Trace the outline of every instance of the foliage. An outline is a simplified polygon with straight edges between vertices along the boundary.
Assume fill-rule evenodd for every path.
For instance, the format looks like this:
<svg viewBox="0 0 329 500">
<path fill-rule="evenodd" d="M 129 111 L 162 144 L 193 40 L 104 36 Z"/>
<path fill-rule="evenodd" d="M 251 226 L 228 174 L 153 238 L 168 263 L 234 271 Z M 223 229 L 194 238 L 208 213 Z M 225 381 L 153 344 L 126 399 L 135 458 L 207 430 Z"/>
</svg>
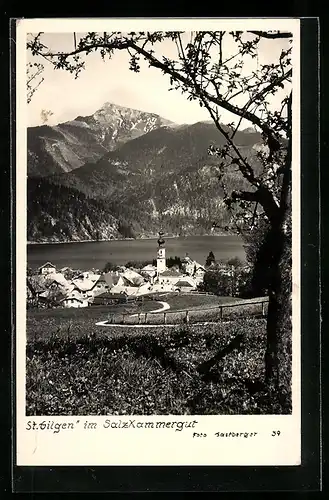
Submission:
<svg viewBox="0 0 329 500">
<path fill-rule="evenodd" d="M 260 296 L 262 295 L 255 293 L 252 287 L 251 276 L 249 269 L 244 268 L 239 265 L 238 259 L 234 260 L 236 267 L 233 264 L 229 265 L 213 265 L 206 270 L 201 287 L 201 290 L 223 296 L 241 297 L 248 298 Z"/>
<path fill-rule="evenodd" d="M 124 238 L 135 238 L 135 234 L 133 229 L 130 223 L 122 219 L 120 221 L 119 219 L 118 229 Z"/>
<path fill-rule="evenodd" d="M 243 265 L 244 264 L 242 260 L 238 257 L 233 257 L 227 261 L 227 265 L 232 266 L 235 268 L 241 268 Z"/>
<path fill-rule="evenodd" d="M 182 261 L 180 257 L 179 256 L 176 256 L 172 257 L 166 258 L 166 266 L 169 268 L 176 267 L 180 269 L 181 269 L 182 265 Z"/>
<path fill-rule="evenodd" d="M 103 272 L 107 273 L 108 272 L 117 270 L 117 265 L 109 261 L 109 262 L 106 263 L 103 269 Z"/>
<path fill-rule="evenodd" d="M 27 266 L 26 275 L 27 276 L 29 277 L 34 275 L 33 269 L 31 267 Z"/>
<path fill-rule="evenodd" d="M 213 252 L 211 251 L 210 251 L 206 259 L 205 266 L 208 267 L 212 265 L 213 264 L 215 264 L 216 260 Z"/>
<path fill-rule="evenodd" d="M 212 268 L 206 271 L 204 275 L 203 282 L 203 290 L 207 292 L 213 293 L 217 295 L 234 296 L 234 289 L 233 276 L 226 273 L 224 274 L 221 269 L 217 267 L 218 268 Z"/>
<path fill-rule="evenodd" d="M 77 233 L 87 239 L 98 239 L 100 226 L 106 226 L 106 229 L 111 228 L 111 233 L 119 235 L 119 228 L 117 228 L 117 221 L 109 211 L 107 206 L 104 202 L 88 198 L 78 190 L 54 184 L 47 179 L 42 179 L 42 183 L 38 178 L 29 178 L 27 184 L 28 211 L 27 216 L 27 236 L 29 240 L 38 239 L 39 235 L 61 241 L 71 240 L 73 236 Z"/>
<path fill-rule="evenodd" d="M 246 320 L 229 323 L 225 328 L 196 326 L 188 329 L 178 326 L 176 330 L 150 329 L 133 334 L 112 330 L 110 334 L 96 336 L 88 335 L 78 339 L 53 337 L 44 341 L 29 342 L 27 346 L 27 415 L 78 415 L 133 414 L 137 415 L 166 414 L 254 414 L 283 412 L 280 408 L 273 408 L 264 388 L 264 354 L 266 341 L 264 320 Z M 231 342 L 239 333 L 244 339 L 240 349 L 231 351 L 206 375 L 199 374 L 197 367 Z"/>
<path fill-rule="evenodd" d="M 50 308 L 57 307 L 59 306 L 61 301 L 65 298 L 65 294 L 59 289 L 57 287 L 53 289 L 49 289 L 48 292 L 47 297 L 43 300 L 45 300 L 45 304 Z"/>
<path fill-rule="evenodd" d="M 69 268 L 67 268 L 61 273 L 64 275 L 65 279 L 69 281 L 73 279 L 74 279 L 75 275 L 76 277 L 77 271 L 74 270 Z M 78 275 L 82 274 L 81 273 L 80 270 Z"/>
<path fill-rule="evenodd" d="M 125 267 L 130 268 L 141 269 L 146 266 L 152 264 L 150 265 L 156 266 L 158 260 L 154 259 L 153 260 L 145 261 L 135 260 L 137 261 L 128 261 L 125 265 Z M 177 256 L 173 256 L 175 257 L 170 257 L 166 258 L 166 266 L 169 268 L 176 266 L 181 267 L 182 261 L 181 263 L 181 258 Z"/>
<path fill-rule="evenodd" d="M 34 62 L 35 63 L 31 63 L 26 64 L 26 74 L 27 96 L 27 102 L 30 103 L 33 96 L 37 89 L 41 84 L 44 80 L 44 78 L 40 76 L 44 70 L 44 66 L 40 63 Z"/>
<path fill-rule="evenodd" d="M 157 261 L 154 258 L 153 261 L 149 260 L 143 261 L 145 260 L 138 260 L 128 261 L 124 266 L 128 268 L 141 269 L 146 266 L 152 264 Z"/>
</svg>

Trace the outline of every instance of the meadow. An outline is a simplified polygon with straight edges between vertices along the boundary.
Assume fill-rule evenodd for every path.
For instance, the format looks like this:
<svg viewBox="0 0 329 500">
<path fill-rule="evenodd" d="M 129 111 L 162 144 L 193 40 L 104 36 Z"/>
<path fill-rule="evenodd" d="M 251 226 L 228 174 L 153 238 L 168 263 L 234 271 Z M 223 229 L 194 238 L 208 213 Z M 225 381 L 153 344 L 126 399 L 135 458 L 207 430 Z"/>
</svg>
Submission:
<svg viewBox="0 0 329 500">
<path fill-rule="evenodd" d="M 73 308 L 38 309 L 38 308 L 27 310 L 27 337 L 31 340 L 46 339 L 55 334 L 65 337 L 69 336 L 79 337 L 93 333 L 99 335 L 102 328 L 96 325 L 97 322 L 105 321 L 116 323 L 136 324 L 140 323 L 163 325 L 164 321 L 164 313 L 148 313 L 160 308 L 159 301 L 167 302 L 170 306 L 170 310 L 165 311 L 167 323 L 185 324 L 187 309 L 189 313 L 189 319 L 190 323 L 203 322 L 216 322 L 222 319 L 230 319 L 247 316 L 262 316 L 262 306 L 258 303 L 260 299 L 243 300 L 230 297 L 220 297 L 215 295 L 187 294 L 169 294 L 157 294 L 153 299 L 147 298 L 143 301 L 131 302 L 113 305 L 100 305 L 77 309 Z M 224 308 L 221 312 L 220 307 L 229 305 L 234 305 L 234 307 Z"/>
<path fill-rule="evenodd" d="M 178 324 L 174 327 L 158 326 L 133 328 L 126 326 L 104 328 L 96 326 L 95 322 L 108 314 L 108 306 L 98 306 L 79 310 L 67 309 L 29 311 L 27 318 L 26 414 L 30 416 L 37 415 L 117 415 L 132 414 L 136 415 L 175 414 L 253 414 L 282 413 L 282 408 L 274 408 L 268 396 L 264 382 L 264 359 L 266 343 L 266 320 L 262 318 L 234 318 L 214 324 Z M 150 301 L 153 309 L 156 302 Z"/>
</svg>

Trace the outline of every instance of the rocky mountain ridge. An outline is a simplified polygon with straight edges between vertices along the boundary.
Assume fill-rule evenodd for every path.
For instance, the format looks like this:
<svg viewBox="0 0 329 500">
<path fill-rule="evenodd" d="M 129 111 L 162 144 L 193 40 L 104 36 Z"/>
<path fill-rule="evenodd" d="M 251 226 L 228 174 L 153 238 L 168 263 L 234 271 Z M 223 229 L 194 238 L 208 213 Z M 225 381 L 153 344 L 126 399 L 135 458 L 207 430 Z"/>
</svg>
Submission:
<svg viewBox="0 0 329 500">
<path fill-rule="evenodd" d="M 119 145 L 164 125 L 170 126 L 174 124 L 158 115 L 128 108 L 109 103 L 105 103 L 102 107 L 93 114 L 85 117 L 79 116 L 75 119 L 54 126 L 44 125 L 36 127 L 28 127 L 27 132 L 28 158 L 28 174 L 34 176 L 47 176 L 52 174 L 71 171 L 90 161 L 95 161 L 102 157 L 106 152 L 113 150 Z"/>
<path fill-rule="evenodd" d="M 89 160 L 83 165 L 67 171 L 52 168 L 45 157 L 49 172 L 53 170 L 48 177 L 29 174 L 28 208 L 30 216 L 28 239 L 32 241 L 44 241 L 52 235 L 53 241 L 67 241 L 71 239 L 100 239 L 130 237 L 144 237 L 150 234 L 156 234 L 160 226 L 168 233 L 176 235 L 183 234 L 211 234 L 214 220 L 224 227 L 231 218 L 223 203 L 223 192 L 219 182 L 220 168 L 220 159 L 208 155 L 209 144 L 223 145 L 225 140 L 212 122 L 201 122 L 190 125 L 161 124 L 161 119 L 155 115 L 142 118 L 134 110 L 126 111 L 127 122 L 137 124 L 130 132 L 130 136 L 137 132 L 139 136 L 127 140 L 128 134 L 122 141 L 118 140 L 116 148 L 106 152 L 98 158 Z M 257 150 L 261 140 L 260 134 L 250 129 L 236 133 L 236 142 L 242 154 L 250 159 L 257 169 Z M 121 123 L 121 110 L 105 104 L 100 111 L 95 113 L 98 124 L 102 123 L 109 130 L 109 121 L 123 132 L 124 128 Z M 232 167 L 227 170 L 224 182 L 229 189 L 249 189 L 242 176 Z M 75 229 L 68 214 L 77 212 L 74 207 L 78 195 L 83 197 Z M 50 206 L 56 214 L 56 223 L 48 226 L 46 237 L 43 221 L 50 215 Z M 89 210 L 93 215 L 94 230 L 89 223 L 83 223 L 89 215 Z M 90 155 L 96 155 L 95 150 L 84 143 Z M 113 139 L 113 134 L 102 141 L 108 145 Z M 78 117 L 74 125 L 86 122 Z M 137 115 L 142 121 L 136 122 Z M 63 200 L 64 195 L 69 201 Z"/>
</svg>

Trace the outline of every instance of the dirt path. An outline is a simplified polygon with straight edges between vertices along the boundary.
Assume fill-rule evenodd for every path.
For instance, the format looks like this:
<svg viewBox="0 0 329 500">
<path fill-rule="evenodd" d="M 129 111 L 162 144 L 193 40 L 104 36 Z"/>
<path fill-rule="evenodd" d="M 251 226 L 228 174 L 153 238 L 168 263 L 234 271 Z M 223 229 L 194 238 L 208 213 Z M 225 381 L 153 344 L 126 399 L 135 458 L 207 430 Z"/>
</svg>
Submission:
<svg viewBox="0 0 329 500">
<path fill-rule="evenodd" d="M 124 324 L 120 323 L 116 324 L 109 323 L 108 320 L 104 320 L 106 321 L 97 322 L 96 325 L 97 326 L 113 327 L 130 328 L 134 329 L 139 328 L 155 328 L 164 327 L 164 328 L 168 327 L 172 328 L 181 326 L 177 323 L 173 324 Z M 194 327 L 198 326 L 217 325 L 231 322 L 229 320 L 225 321 L 225 320 L 220 322 L 204 322 L 194 323 L 190 325 Z"/>
<path fill-rule="evenodd" d="M 157 302 L 162 305 L 159 309 L 154 310 L 150 311 L 147 312 L 147 314 L 151 313 L 155 313 L 162 312 L 166 310 L 170 309 L 170 305 L 166 302 L 159 302 L 161 301 Z M 138 313 L 130 315 L 130 317 L 136 317 L 140 315 L 141 314 L 146 314 L 144 313 Z"/>
</svg>

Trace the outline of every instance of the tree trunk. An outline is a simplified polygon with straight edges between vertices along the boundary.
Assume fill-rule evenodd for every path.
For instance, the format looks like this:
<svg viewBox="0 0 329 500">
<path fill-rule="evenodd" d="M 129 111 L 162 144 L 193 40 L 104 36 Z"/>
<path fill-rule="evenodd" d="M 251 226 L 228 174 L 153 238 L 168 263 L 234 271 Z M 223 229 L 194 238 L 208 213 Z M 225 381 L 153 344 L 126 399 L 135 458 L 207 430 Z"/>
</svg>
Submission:
<svg viewBox="0 0 329 500">
<path fill-rule="evenodd" d="M 274 413 L 290 413 L 291 409 L 292 341 L 291 308 L 291 237 L 285 233 L 281 223 L 279 227 L 272 227 L 269 232 L 267 240 L 267 248 L 269 251 L 270 262 L 269 267 L 270 275 L 269 286 L 269 301 L 267 323 L 267 345 L 265 357 L 265 375 L 266 381 L 273 406 Z"/>
</svg>

